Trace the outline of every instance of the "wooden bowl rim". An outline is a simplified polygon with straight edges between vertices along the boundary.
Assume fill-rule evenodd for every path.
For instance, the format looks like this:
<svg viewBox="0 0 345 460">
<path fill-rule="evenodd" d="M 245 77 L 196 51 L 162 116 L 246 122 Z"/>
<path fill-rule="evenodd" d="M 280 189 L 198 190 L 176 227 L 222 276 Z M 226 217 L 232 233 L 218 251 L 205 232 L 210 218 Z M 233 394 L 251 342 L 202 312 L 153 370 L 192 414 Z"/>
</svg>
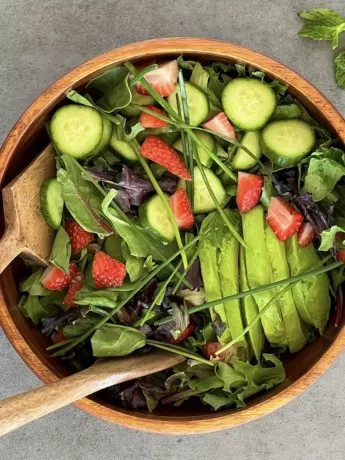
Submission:
<svg viewBox="0 0 345 460">
<path fill-rule="evenodd" d="M 50 111 L 58 101 L 62 99 L 66 90 L 78 84 L 82 84 L 94 76 L 113 66 L 128 60 L 142 59 L 153 56 L 187 54 L 217 58 L 240 62 L 259 68 L 280 81 L 305 94 L 311 103 L 320 111 L 328 112 L 333 116 L 327 120 L 341 140 L 345 144 L 345 121 L 333 105 L 311 84 L 300 75 L 278 62 L 256 51 L 227 42 L 211 39 L 188 37 L 175 37 L 148 40 L 123 46 L 96 57 L 69 72 L 46 89 L 28 108 L 20 117 L 8 135 L 0 151 L 0 184 L 21 139 L 30 130 L 36 118 Z M 341 354 L 345 347 L 345 328 L 341 327 L 336 337 L 330 346 L 317 362 L 300 378 L 266 400 L 262 401 L 240 410 L 193 416 L 175 417 L 126 411 L 120 408 L 114 408 L 87 398 L 74 403 L 77 407 L 91 414 L 124 427 L 165 434 L 191 434 L 216 431 L 233 427 L 254 420 L 279 408 L 300 394 L 322 375 Z M 0 324 L 12 344 L 20 356 L 43 382 L 51 383 L 59 379 L 59 375 L 48 368 L 25 340 L 21 332 L 16 326 L 7 307 L 5 299 L 5 289 L 2 283 L 0 291 Z"/>
</svg>

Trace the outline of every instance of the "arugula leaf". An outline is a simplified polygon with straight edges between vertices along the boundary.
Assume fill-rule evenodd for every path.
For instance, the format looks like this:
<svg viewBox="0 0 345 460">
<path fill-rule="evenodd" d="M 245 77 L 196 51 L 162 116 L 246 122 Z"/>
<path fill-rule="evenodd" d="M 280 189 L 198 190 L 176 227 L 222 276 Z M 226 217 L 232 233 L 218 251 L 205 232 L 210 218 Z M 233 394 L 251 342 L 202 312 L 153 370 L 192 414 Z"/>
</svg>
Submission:
<svg viewBox="0 0 345 460">
<path fill-rule="evenodd" d="M 115 68 L 103 73 L 89 82 L 86 87 L 96 90 L 102 95 L 94 100 L 94 104 L 101 108 L 105 112 L 110 113 L 128 106 L 132 100 L 132 93 L 129 86 L 129 71 L 124 67 L 115 67 Z"/>
<path fill-rule="evenodd" d="M 142 257 L 146 258 L 150 255 L 159 260 L 162 260 L 162 254 L 167 257 L 167 246 L 166 246 L 145 229 L 140 227 L 133 223 L 129 223 L 121 219 L 118 215 L 115 209 L 111 208 L 110 205 L 116 193 L 116 190 L 110 190 L 104 199 L 101 206 L 104 214 L 112 224 L 115 230 L 126 242 L 132 255 L 138 257 Z"/>
<path fill-rule="evenodd" d="M 345 18 L 343 17 L 335 11 L 322 8 L 303 11 L 298 15 L 301 19 L 305 20 L 305 24 L 299 32 L 299 36 L 309 38 L 316 40 L 327 40 L 332 42 L 332 46 L 334 50 L 338 45 L 340 33 L 345 30 Z"/>
<path fill-rule="evenodd" d="M 71 256 L 71 244 L 69 236 L 63 226 L 60 227 L 55 237 L 49 261 L 51 264 L 69 274 L 69 264 Z"/>
<path fill-rule="evenodd" d="M 44 269 L 39 269 L 35 271 L 30 275 L 30 276 L 20 283 L 20 291 L 23 292 L 27 292 L 29 295 L 34 296 L 45 296 L 51 294 L 51 291 L 47 289 L 41 284 L 40 280 Z"/>
<path fill-rule="evenodd" d="M 126 270 L 130 278 L 131 282 L 135 282 L 136 281 L 142 277 L 144 273 L 144 258 L 138 258 L 134 256 L 129 256 L 126 261 Z"/>
<path fill-rule="evenodd" d="M 345 167 L 341 164 L 330 158 L 324 158 L 320 159 L 316 158 L 311 158 L 306 175 L 302 192 L 308 192 L 312 194 L 312 199 L 316 202 L 320 201 L 327 197 L 333 190 L 338 181 L 345 175 Z"/>
<path fill-rule="evenodd" d="M 77 292 L 75 302 L 79 305 L 90 305 L 111 308 L 115 308 L 119 293 L 110 289 L 101 289 L 95 290 L 91 289 L 84 287 Z"/>
<path fill-rule="evenodd" d="M 330 228 L 326 230 L 325 230 L 320 234 L 321 238 L 321 243 L 319 247 L 319 251 L 327 251 L 333 248 L 334 243 L 336 239 L 336 234 L 339 232 L 344 233 L 345 229 L 339 226 L 335 225 Z"/>
<path fill-rule="evenodd" d="M 36 326 L 42 318 L 56 315 L 59 311 L 52 305 L 45 307 L 44 308 L 41 304 L 38 296 L 27 296 L 23 295 L 18 304 L 18 307 L 24 316 L 32 320 L 32 321 Z"/>
<path fill-rule="evenodd" d="M 335 73 L 336 80 L 339 87 L 345 89 L 345 51 L 342 51 L 335 59 L 335 64 L 336 68 Z"/>
<path fill-rule="evenodd" d="M 139 331 L 133 328 L 112 324 L 105 324 L 95 332 L 91 338 L 91 343 L 94 357 L 124 356 L 129 354 L 136 350 L 146 345 L 146 336 Z"/>
<path fill-rule="evenodd" d="M 100 236 L 107 236 L 112 233 L 111 229 L 107 226 L 103 217 L 101 207 L 103 197 L 99 190 L 89 181 L 84 178 L 83 173 L 83 168 L 77 163 L 75 159 L 67 155 L 61 157 L 66 169 L 60 168 L 57 173 L 57 178 L 62 187 L 62 191 L 66 207 L 75 220 L 87 231 L 92 233 L 96 233 Z"/>
</svg>

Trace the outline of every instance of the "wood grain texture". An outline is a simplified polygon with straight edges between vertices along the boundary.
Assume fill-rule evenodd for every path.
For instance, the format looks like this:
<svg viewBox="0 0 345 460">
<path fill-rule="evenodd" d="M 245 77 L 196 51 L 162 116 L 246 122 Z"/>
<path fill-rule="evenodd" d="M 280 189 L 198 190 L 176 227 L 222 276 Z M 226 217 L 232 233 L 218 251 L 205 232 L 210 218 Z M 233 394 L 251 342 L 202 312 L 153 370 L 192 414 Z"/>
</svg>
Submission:
<svg viewBox="0 0 345 460">
<path fill-rule="evenodd" d="M 0 183 L 5 184 L 10 178 L 10 172 L 18 168 L 29 151 L 28 145 L 35 145 L 42 137 L 44 123 L 54 107 L 62 101 L 65 91 L 72 87 L 76 88 L 81 87 L 90 79 L 106 70 L 127 60 L 132 61 L 154 57 L 167 58 L 182 54 L 202 60 L 220 60 L 226 62 L 239 62 L 263 70 L 270 76 L 289 86 L 289 91 L 298 98 L 315 117 L 336 135 L 341 143 L 345 144 L 345 121 L 329 101 L 317 89 L 298 74 L 285 66 L 257 52 L 229 43 L 213 40 L 183 37 L 152 40 L 128 45 L 95 58 L 70 72 L 52 85 L 33 103 L 17 122 L 5 142 L 0 153 Z M 345 349 L 345 335 L 344 322 L 336 330 L 330 321 L 324 336 L 311 343 L 303 350 L 290 358 L 285 362 L 288 378 L 286 382 L 272 390 L 253 399 L 246 408 L 239 410 L 227 410 L 217 413 L 210 412 L 205 408 L 190 407 L 174 409 L 165 407 L 159 412 L 152 414 L 126 410 L 107 403 L 98 398 L 85 398 L 75 403 L 78 407 L 98 417 L 126 427 L 162 433 L 188 434 L 214 431 L 233 427 L 255 419 L 273 411 L 300 394 L 322 375 Z M 13 264 L 0 276 L 0 319 L 5 332 L 20 355 L 36 374 L 47 384 L 55 381 L 69 372 L 60 363 L 48 357 L 44 349 L 45 343 L 41 336 L 20 314 L 16 306 L 15 271 L 17 267 Z"/>
<path fill-rule="evenodd" d="M 124 358 L 100 360 L 86 370 L 69 376 L 55 382 L 7 399 L 0 401 L 0 437 L 22 426 L 27 424 L 95 392 L 113 385 L 118 384 L 154 373 L 172 367 L 182 362 L 186 359 L 170 352 L 156 351 L 145 355 L 141 354 Z"/>
<path fill-rule="evenodd" d="M 40 212 L 40 186 L 45 178 L 56 176 L 56 167 L 54 154 L 52 145 L 50 143 L 31 164 L 21 174 L 5 187 L 2 191 L 5 225 L 4 237 L 0 241 L 0 274 L 18 254 L 33 261 L 38 264 L 46 265 L 50 254 L 55 232 L 46 223 Z"/>
</svg>

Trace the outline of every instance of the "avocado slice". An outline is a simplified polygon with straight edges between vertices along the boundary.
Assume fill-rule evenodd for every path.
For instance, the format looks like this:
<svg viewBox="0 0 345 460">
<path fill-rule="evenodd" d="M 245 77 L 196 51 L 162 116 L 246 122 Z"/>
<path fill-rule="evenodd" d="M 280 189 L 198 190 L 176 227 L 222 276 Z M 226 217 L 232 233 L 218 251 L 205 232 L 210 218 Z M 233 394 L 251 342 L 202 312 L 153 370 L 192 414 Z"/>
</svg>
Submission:
<svg viewBox="0 0 345 460">
<path fill-rule="evenodd" d="M 273 282 L 273 275 L 269 256 L 266 245 L 265 235 L 264 208 L 260 205 L 254 208 L 250 211 L 242 215 L 242 224 L 244 240 L 247 246 L 245 249 L 245 259 L 248 281 L 250 288 L 253 288 Z M 263 315 L 261 320 L 266 337 L 271 344 L 277 346 L 283 346 L 288 345 L 285 327 L 279 306 L 275 301 Z M 275 294 L 275 289 L 271 289 L 255 294 L 254 297 L 260 312 Z"/>
<path fill-rule="evenodd" d="M 325 273 L 312 277 L 308 278 L 295 285 L 292 289 L 294 299 L 297 310 L 304 321 L 308 324 L 317 328 L 322 335 L 329 318 L 330 306 L 331 302 L 329 292 L 329 280 L 327 275 Z M 312 243 L 305 247 L 301 247 L 298 243 L 296 234 L 286 241 L 287 257 L 288 263 L 290 267 L 291 275 L 296 275 L 304 272 L 314 267 L 320 262 L 320 258 Z"/>
<path fill-rule="evenodd" d="M 220 247 L 218 263 L 220 278 L 222 294 L 223 297 L 235 294 L 239 292 L 239 243 L 229 231 L 224 236 Z M 228 302 L 223 302 L 227 324 L 232 339 L 238 337 L 243 331 L 243 324 L 241 310 L 240 300 L 239 299 Z M 246 360 L 247 356 L 247 343 L 245 337 L 242 337 L 236 344 L 239 357 Z"/>
<path fill-rule="evenodd" d="M 296 308 L 293 295 L 292 290 L 288 290 L 279 296 L 276 302 L 280 309 L 283 319 L 285 327 L 289 349 L 291 353 L 295 353 L 304 347 L 308 340 L 308 332 L 306 326 L 300 318 Z M 272 269 L 273 281 L 277 281 L 288 278 L 290 274 L 289 266 L 287 261 L 285 244 L 282 240 L 280 242 L 270 227 L 267 224 L 265 230 L 266 244 Z M 276 291 L 277 293 L 283 287 L 278 287 Z"/>
<path fill-rule="evenodd" d="M 257 361 L 259 362 L 265 341 L 265 337 L 262 326 L 261 321 L 257 321 L 250 329 L 248 333 L 250 350 L 254 355 Z M 256 318 L 259 313 L 259 310 L 253 296 L 247 296 L 241 299 L 241 307 L 244 325 L 246 327 Z M 245 254 L 244 247 L 242 245 L 240 251 L 240 291 L 243 292 L 249 290 L 249 287 L 245 263 Z M 249 356 L 252 353 L 248 353 Z"/>
</svg>

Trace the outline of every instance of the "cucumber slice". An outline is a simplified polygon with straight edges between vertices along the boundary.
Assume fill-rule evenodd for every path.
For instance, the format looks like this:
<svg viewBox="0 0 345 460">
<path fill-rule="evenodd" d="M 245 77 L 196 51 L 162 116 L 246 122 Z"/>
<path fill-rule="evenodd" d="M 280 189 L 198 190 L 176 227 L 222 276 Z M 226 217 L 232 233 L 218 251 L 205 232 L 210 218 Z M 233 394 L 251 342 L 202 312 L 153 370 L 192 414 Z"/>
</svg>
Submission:
<svg viewBox="0 0 345 460">
<path fill-rule="evenodd" d="M 102 139 L 103 129 L 103 117 L 96 109 L 80 105 L 73 104 L 60 107 L 54 114 L 50 123 L 50 132 L 52 140 L 60 153 L 70 155 L 76 158 L 83 158 L 91 154 L 96 148 Z"/>
<path fill-rule="evenodd" d="M 98 145 L 90 155 L 90 157 L 95 157 L 101 153 L 106 149 L 109 144 L 112 134 L 113 130 L 113 126 L 112 122 L 105 117 L 103 117 L 103 131 L 101 140 Z"/>
<path fill-rule="evenodd" d="M 119 139 L 116 135 L 116 130 L 114 130 L 111 137 L 110 142 L 109 144 L 112 150 L 124 161 L 129 163 L 133 163 L 138 162 L 138 159 L 136 153 L 128 142 Z"/>
<path fill-rule="evenodd" d="M 302 120 L 296 119 L 284 120 L 274 121 L 268 124 L 261 132 L 261 145 L 263 153 L 274 163 L 283 167 L 287 167 L 295 165 L 301 161 L 304 157 L 310 153 L 314 146 L 316 139 L 315 132 L 309 124 Z"/>
<path fill-rule="evenodd" d="M 139 207 L 139 216 L 140 222 L 143 227 L 149 227 L 155 231 L 164 241 L 172 242 L 175 238 L 174 229 L 167 212 L 161 199 L 158 195 L 155 195 L 141 205 Z M 170 196 L 164 195 L 168 198 Z"/>
<path fill-rule="evenodd" d="M 61 224 L 64 203 L 61 186 L 56 178 L 47 178 L 42 182 L 40 189 L 40 210 L 42 215 L 49 226 L 56 230 L 58 230 Z"/>
<path fill-rule="evenodd" d="M 260 135 L 258 131 L 246 131 L 240 143 L 247 148 L 255 157 L 255 158 L 252 157 L 242 149 L 238 148 L 232 160 L 232 165 L 235 170 L 247 170 L 251 168 L 255 165 L 262 154 L 260 143 Z"/>
<path fill-rule="evenodd" d="M 193 208 L 195 213 L 208 213 L 216 209 L 216 207 L 212 198 L 208 191 L 203 179 L 199 168 L 195 166 L 194 171 L 194 178 L 193 182 L 194 186 L 194 199 Z M 227 194 L 224 188 L 222 183 L 216 174 L 211 170 L 205 167 L 204 166 L 204 171 L 207 179 L 214 194 L 221 206 L 224 206 L 227 201 Z"/>
<path fill-rule="evenodd" d="M 196 136 L 212 151 L 214 151 L 216 146 L 215 147 L 215 142 L 212 136 L 208 133 L 200 131 L 195 131 Z M 198 145 L 196 146 L 198 153 L 199 157 L 202 164 L 207 167 L 211 167 L 213 161 L 207 152 L 201 147 Z M 179 138 L 172 146 L 177 150 L 183 153 L 183 147 L 182 138 Z"/>
<path fill-rule="evenodd" d="M 277 105 L 276 96 L 273 89 L 259 80 L 253 78 L 249 79 L 241 78 L 237 78 L 230 81 L 223 90 L 222 97 L 222 104 L 225 112 L 229 119 L 238 127 L 244 130 L 257 130 L 263 127 L 272 115 Z"/>
<path fill-rule="evenodd" d="M 201 90 L 195 86 L 190 83 L 185 82 L 185 88 L 186 92 L 189 111 L 190 125 L 195 126 L 199 125 L 207 118 L 209 111 L 209 104 L 208 99 L 205 93 Z M 182 104 L 179 87 L 176 87 L 175 91 L 169 95 L 167 99 L 169 103 L 175 112 L 178 113 L 176 97 L 178 96 L 180 103 L 181 111 L 182 109 Z"/>
</svg>

